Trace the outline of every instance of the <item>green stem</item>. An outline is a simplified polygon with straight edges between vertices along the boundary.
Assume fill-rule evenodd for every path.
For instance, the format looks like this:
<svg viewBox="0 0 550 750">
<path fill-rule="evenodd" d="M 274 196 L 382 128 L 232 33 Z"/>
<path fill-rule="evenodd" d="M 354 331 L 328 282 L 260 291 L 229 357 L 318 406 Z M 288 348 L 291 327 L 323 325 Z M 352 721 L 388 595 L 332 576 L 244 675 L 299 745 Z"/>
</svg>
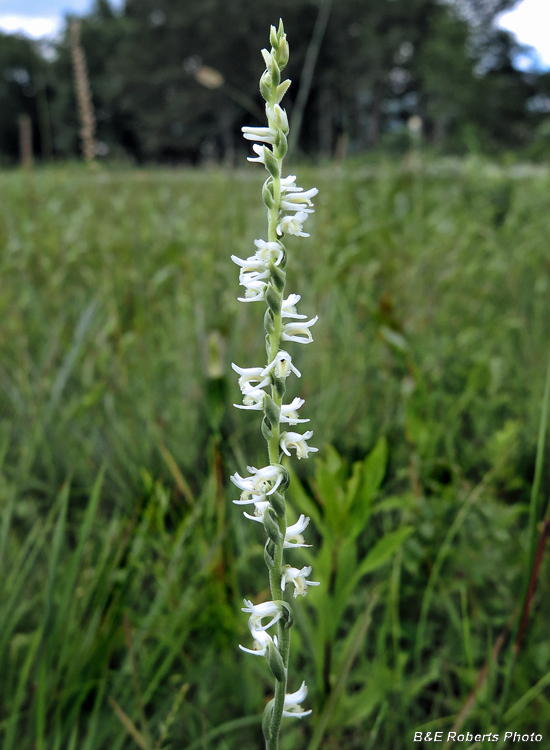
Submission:
<svg viewBox="0 0 550 750">
<path fill-rule="evenodd" d="M 266 744 L 266 750 L 279 750 L 279 737 L 287 685 L 286 673 L 288 668 L 290 643 L 290 631 L 282 620 L 278 623 L 278 646 L 285 668 L 285 680 L 276 682 L 273 708 L 270 725 L 271 735 Z M 287 524 L 286 517 L 278 520 L 281 533 L 281 540 L 276 546 L 273 566 L 270 572 L 270 584 L 272 600 L 277 602 L 283 598 L 281 583 L 283 571 L 283 547 Z M 274 204 L 268 213 L 268 241 L 277 241 L 277 224 L 280 210 L 281 188 L 281 177 L 282 159 L 278 159 L 279 165 L 278 175 L 273 178 L 273 188 Z M 282 324 L 281 311 L 274 316 L 273 325 L 274 330 L 269 335 L 268 342 L 269 360 L 273 361 L 279 350 Z M 280 444 L 280 423 L 272 424 L 272 435 L 268 442 L 269 461 L 271 465 L 279 464 Z M 272 386 L 272 398 L 280 413 L 282 397 L 276 393 L 276 388 Z M 280 297 L 282 302 L 284 291 L 280 291 Z"/>
</svg>

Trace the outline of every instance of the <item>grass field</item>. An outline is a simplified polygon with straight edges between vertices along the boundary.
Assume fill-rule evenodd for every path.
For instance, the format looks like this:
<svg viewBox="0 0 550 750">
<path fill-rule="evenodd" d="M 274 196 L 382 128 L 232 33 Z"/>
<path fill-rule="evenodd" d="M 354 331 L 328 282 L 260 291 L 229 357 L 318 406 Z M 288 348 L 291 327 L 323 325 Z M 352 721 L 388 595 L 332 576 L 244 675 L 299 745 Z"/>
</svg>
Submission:
<svg viewBox="0 0 550 750">
<path fill-rule="evenodd" d="M 0 174 L 0 255 L 0 743 L 2 750 L 249 749 L 261 747 L 261 711 L 273 687 L 265 663 L 237 651 L 248 636 L 241 598 L 260 594 L 257 569 L 263 567 L 261 534 L 242 519 L 228 475 L 265 462 L 256 416 L 231 408 L 239 393 L 231 362 L 247 367 L 264 363 L 261 306 L 238 304 L 238 272 L 229 255 L 249 255 L 265 224 L 258 172 L 168 170 L 96 171 L 68 168 Z M 308 241 L 291 243 L 287 290 L 302 294 L 301 312 L 319 315 L 311 347 L 288 346 L 303 376 L 291 394 L 304 396 L 320 459 L 293 465 L 292 512 L 311 514 L 316 544 L 310 555 L 297 551 L 295 561 L 316 560 L 322 585 L 296 605 L 298 627 L 293 630 L 293 673 L 307 680 L 314 717 L 284 726 L 283 750 L 398 750 L 415 747 L 414 731 L 450 731 L 456 723 L 472 733 L 537 732 L 550 742 L 550 586 L 545 555 L 525 625 L 518 627 L 550 490 L 543 398 L 550 350 L 550 170 L 499 166 L 473 160 L 428 163 L 422 171 L 406 163 L 299 169 L 299 184 L 320 190 Z M 362 478 L 349 515 L 344 510 L 352 471 Z M 375 560 L 372 551 L 384 534 L 389 538 L 387 554 Z"/>
</svg>

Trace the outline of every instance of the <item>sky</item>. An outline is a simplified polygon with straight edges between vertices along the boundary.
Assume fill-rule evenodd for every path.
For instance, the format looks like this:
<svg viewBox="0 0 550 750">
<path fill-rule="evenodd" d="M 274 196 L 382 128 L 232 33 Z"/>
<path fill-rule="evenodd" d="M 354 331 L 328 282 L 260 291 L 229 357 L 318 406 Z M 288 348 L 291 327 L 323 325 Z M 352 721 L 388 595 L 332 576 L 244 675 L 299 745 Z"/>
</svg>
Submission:
<svg viewBox="0 0 550 750">
<path fill-rule="evenodd" d="M 87 11 L 92 4 L 92 0 L 0 0 L 0 30 L 22 33 L 34 38 L 53 37 L 61 29 L 64 14 L 71 12 L 78 14 Z M 522 44 L 531 46 L 533 50 L 516 58 L 516 66 L 524 70 L 533 69 L 550 70 L 550 0 L 523 0 L 513 10 L 500 16 L 498 25 L 512 32 Z M 111 0 L 112 5 L 121 7 L 123 0 Z"/>
</svg>

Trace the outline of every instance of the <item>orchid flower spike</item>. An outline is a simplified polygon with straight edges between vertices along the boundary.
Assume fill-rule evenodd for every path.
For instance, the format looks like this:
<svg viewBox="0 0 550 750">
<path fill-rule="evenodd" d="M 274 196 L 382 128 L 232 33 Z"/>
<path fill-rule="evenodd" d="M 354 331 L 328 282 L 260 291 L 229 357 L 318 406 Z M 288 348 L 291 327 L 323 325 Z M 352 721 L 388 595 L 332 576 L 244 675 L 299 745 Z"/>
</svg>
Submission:
<svg viewBox="0 0 550 750">
<path fill-rule="evenodd" d="M 254 506 L 244 516 L 260 525 L 265 533 L 264 559 L 269 570 L 271 600 L 257 605 L 245 598 L 243 611 L 250 615 L 248 625 L 253 641 L 252 649 L 240 645 L 240 650 L 256 655 L 264 656 L 277 683 L 275 697 L 267 703 L 262 726 L 268 748 L 279 748 L 278 739 L 282 716 L 300 718 L 311 714 L 300 705 L 307 695 L 305 682 L 296 693 L 286 693 L 291 629 L 293 618 L 291 607 L 283 598 L 286 585 L 292 582 L 294 598 L 305 596 L 308 586 L 318 586 L 318 582 L 308 580 L 312 567 L 297 568 L 283 562 L 288 551 L 307 546 L 303 534 L 311 519 L 302 514 L 294 525 L 287 526 L 286 517 L 285 493 L 289 483 L 289 472 L 280 463 L 281 452 L 290 457 L 293 448 L 299 460 L 319 450 L 306 444 L 314 432 L 298 433 L 284 430 L 284 426 L 309 422 L 308 418 L 300 418 L 298 411 L 305 403 L 298 395 L 285 405 L 286 380 L 292 374 L 302 378 L 289 353 L 281 348 L 283 342 L 312 343 L 311 329 L 318 319 L 297 312 L 300 294 L 290 294 L 285 298 L 287 251 L 283 243 L 288 236 L 309 237 L 303 230 L 304 223 L 315 210 L 313 200 L 319 191 L 314 187 L 305 190 L 296 184 L 296 175 L 282 176 L 283 161 L 288 145 L 289 119 L 281 102 L 291 82 L 280 77 L 288 62 L 289 49 L 282 21 L 277 28 L 272 26 L 270 32 L 271 49 L 263 49 L 262 54 L 266 68 L 260 79 L 260 92 L 265 102 L 267 126 L 242 127 L 243 137 L 252 144 L 253 155 L 248 161 L 264 165 L 268 174 L 262 188 L 262 198 L 268 214 L 267 238 L 254 240 L 256 252 L 244 259 L 232 254 L 231 259 L 239 268 L 239 283 L 245 290 L 239 302 L 266 302 L 264 322 L 267 357 L 266 366 L 244 368 L 233 364 L 242 396 L 242 404 L 235 404 L 235 408 L 263 413 L 261 432 L 267 443 L 269 464 L 261 468 L 247 467 L 249 475 L 232 474 L 231 480 L 241 492 L 234 504 Z M 277 627 L 278 637 L 265 632 L 273 626 Z"/>
</svg>

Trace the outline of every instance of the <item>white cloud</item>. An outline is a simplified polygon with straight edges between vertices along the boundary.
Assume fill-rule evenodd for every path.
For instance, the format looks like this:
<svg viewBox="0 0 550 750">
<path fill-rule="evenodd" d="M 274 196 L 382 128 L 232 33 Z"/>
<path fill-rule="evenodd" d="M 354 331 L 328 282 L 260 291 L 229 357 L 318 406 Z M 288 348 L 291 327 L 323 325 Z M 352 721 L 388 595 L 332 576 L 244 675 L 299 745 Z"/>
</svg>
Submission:
<svg viewBox="0 0 550 750">
<path fill-rule="evenodd" d="M 538 67 L 550 69 L 550 4 L 549 0 L 524 0 L 516 8 L 501 15 L 498 21 L 498 26 L 512 32 L 521 43 L 535 48 Z"/>
<path fill-rule="evenodd" d="M 6 14 L 8 15 L 0 15 L 0 30 L 9 33 L 20 33 L 26 36 L 34 38 L 52 37 L 59 31 L 63 20 L 57 16 L 50 16 L 42 17 L 26 15 Z"/>
</svg>

